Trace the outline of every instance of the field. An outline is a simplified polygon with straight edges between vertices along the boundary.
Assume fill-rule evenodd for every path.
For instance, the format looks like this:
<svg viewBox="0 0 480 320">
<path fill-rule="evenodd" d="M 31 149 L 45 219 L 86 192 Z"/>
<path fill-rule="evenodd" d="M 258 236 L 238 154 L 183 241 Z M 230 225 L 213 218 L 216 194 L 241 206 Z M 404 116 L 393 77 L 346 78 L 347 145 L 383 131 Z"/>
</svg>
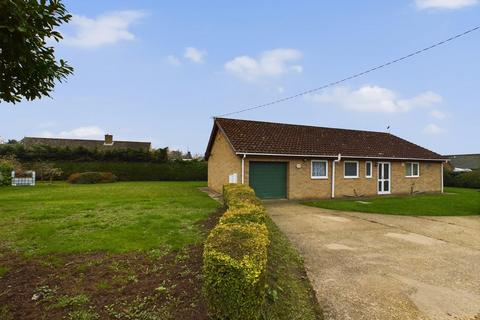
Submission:
<svg viewBox="0 0 480 320">
<path fill-rule="evenodd" d="M 317 201 L 305 203 L 306 205 L 329 209 L 345 211 L 352 211 L 401 215 L 447 216 L 457 216 L 480 215 L 480 191 L 475 189 L 455 188 L 445 188 L 445 193 L 441 194 L 422 194 L 411 196 L 388 196 L 360 199 L 341 199 Z"/>
<path fill-rule="evenodd" d="M 111 184 L 87 185 L 69 185 L 64 183 L 42 184 L 35 187 L 0 188 L 0 320 L 57 319 L 77 320 L 124 319 L 154 320 L 161 319 L 207 319 L 207 312 L 202 293 L 202 263 L 203 243 L 209 231 L 217 222 L 222 210 L 219 204 L 197 188 L 205 186 L 205 182 L 122 182 Z M 306 277 L 301 258 L 285 237 L 270 223 L 271 242 L 268 280 L 269 288 L 264 313 L 264 319 L 288 319 L 301 314 L 304 319 L 320 319 L 320 313 L 310 285 Z"/>
</svg>

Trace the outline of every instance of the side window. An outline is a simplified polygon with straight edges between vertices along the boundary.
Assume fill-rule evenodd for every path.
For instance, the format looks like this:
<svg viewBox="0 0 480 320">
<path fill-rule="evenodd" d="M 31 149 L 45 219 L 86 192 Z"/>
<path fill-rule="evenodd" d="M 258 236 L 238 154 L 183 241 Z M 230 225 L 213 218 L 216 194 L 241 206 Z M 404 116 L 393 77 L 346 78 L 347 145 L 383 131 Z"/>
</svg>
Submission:
<svg viewBox="0 0 480 320">
<path fill-rule="evenodd" d="M 417 162 L 407 162 L 405 166 L 406 170 L 406 177 L 419 177 L 419 163 Z"/>
<path fill-rule="evenodd" d="M 328 162 L 324 160 L 312 160 L 311 163 L 311 178 L 314 179 L 327 179 L 328 177 Z"/>
<path fill-rule="evenodd" d="M 345 161 L 344 164 L 344 178 L 357 178 L 359 177 L 358 170 L 358 161 Z"/>
<path fill-rule="evenodd" d="M 368 178 L 372 178 L 372 163 L 371 161 L 367 161 L 365 164 L 365 177 Z"/>
</svg>

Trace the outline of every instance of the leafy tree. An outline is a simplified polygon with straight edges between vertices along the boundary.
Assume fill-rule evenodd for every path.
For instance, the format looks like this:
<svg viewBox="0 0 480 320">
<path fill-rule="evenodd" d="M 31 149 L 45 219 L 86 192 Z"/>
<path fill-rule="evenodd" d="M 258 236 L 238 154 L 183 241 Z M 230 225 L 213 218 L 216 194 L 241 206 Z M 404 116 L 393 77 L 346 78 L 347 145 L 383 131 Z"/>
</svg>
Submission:
<svg viewBox="0 0 480 320">
<path fill-rule="evenodd" d="M 54 48 L 46 43 L 50 38 L 58 42 L 62 39 L 62 35 L 55 29 L 72 18 L 60 0 L 0 0 L 0 100 L 13 103 L 19 102 L 23 99 L 32 100 L 45 96 L 49 96 L 55 85 L 56 80 L 62 82 L 68 75 L 73 73 L 73 69 L 64 59 L 56 60 L 54 54 Z"/>
</svg>

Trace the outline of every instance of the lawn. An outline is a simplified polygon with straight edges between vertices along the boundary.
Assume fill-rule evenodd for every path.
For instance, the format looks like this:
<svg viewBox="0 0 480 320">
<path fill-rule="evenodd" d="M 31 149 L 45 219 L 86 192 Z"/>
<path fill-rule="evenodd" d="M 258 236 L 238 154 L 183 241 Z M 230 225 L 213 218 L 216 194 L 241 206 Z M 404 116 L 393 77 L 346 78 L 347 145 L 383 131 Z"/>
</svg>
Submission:
<svg viewBox="0 0 480 320">
<path fill-rule="evenodd" d="M 195 223 L 207 218 L 219 205 L 196 188 L 204 186 L 204 182 L 129 182 L 123 183 L 88 185 L 69 185 L 64 183 L 42 184 L 35 187 L 9 188 L 0 188 L 0 246 L 10 250 L 19 251 L 27 255 L 38 255 L 50 253 L 111 252 L 116 253 L 136 251 L 146 251 L 157 248 L 180 249 L 186 245 L 196 243 L 202 239 L 201 233 Z"/>
<path fill-rule="evenodd" d="M 178 319 L 208 319 L 206 306 L 202 292 L 203 242 L 223 211 L 219 204 L 197 188 L 205 186 L 205 182 L 126 182 L 122 183 L 90 185 L 69 185 L 64 183 L 40 184 L 36 187 L 0 188 L 0 320 L 26 319 L 64 319 L 71 320 L 128 319 L 151 320 Z M 269 250 L 267 300 L 263 310 L 263 319 L 321 319 L 321 313 L 304 269 L 300 255 L 273 223 L 268 220 L 271 244 Z"/>
<path fill-rule="evenodd" d="M 345 199 L 325 200 L 305 203 L 306 205 L 336 210 L 347 211 L 352 211 L 398 215 L 413 215 L 436 216 L 457 216 L 480 215 L 480 191 L 475 189 L 455 188 L 445 188 L 445 193 L 441 194 L 422 194 L 410 196 L 386 196 L 360 199 Z"/>
</svg>

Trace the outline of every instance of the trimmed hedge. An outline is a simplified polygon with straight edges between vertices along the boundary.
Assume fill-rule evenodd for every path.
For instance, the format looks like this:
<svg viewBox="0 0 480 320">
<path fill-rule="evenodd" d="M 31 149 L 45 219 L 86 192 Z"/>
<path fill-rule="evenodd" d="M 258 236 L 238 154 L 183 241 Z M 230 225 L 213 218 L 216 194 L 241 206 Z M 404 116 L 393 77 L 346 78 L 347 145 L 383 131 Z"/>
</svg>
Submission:
<svg viewBox="0 0 480 320">
<path fill-rule="evenodd" d="M 76 162 L 72 161 L 56 161 L 53 166 L 60 168 L 64 174 L 58 178 L 65 181 L 71 174 L 81 172 L 110 172 L 116 175 L 120 181 L 203 181 L 207 180 L 207 166 L 206 162 L 200 161 L 171 161 L 164 163 L 134 162 L 102 161 Z"/>
<path fill-rule="evenodd" d="M 257 205 L 262 206 L 261 201 L 257 198 L 253 189 L 247 186 L 240 184 L 229 184 L 224 186 L 223 191 L 223 195 L 225 206 L 229 208 L 237 208 L 249 205 Z"/>
<path fill-rule="evenodd" d="M 210 314 L 214 319 L 246 320 L 259 318 L 261 314 L 261 308 L 265 299 L 267 256 L 269 241 L 267 228 L 265 224 L 266 212 L 260 201 L 255 197 L 255 193 L 250 187 L 243 185 L 225 185 L 224 190 L 224 200 L 228 209 L 221 218 L 219 223 L 211 232 L 206 241 L 204 249 L 204 289 Z"/>
<path fill-rule="evenodd" d="M 452 172 L 444 169 L 444 182 L 445 186 L 452 187 L 475 188 L 480 188 L 480 170 L 474 170 L 470 172 Z"/>
<path fill-rule="evenodd" d="M 69 176 L 70 177 L 66 180 L 70 183 L 75 184 L 85 184 L 106 183 L 112 183 L 118 181 L 118 178 L 113 174 L 109 172 L 85 172 L 83 173 L 75 173 Z"/>
</svg>

